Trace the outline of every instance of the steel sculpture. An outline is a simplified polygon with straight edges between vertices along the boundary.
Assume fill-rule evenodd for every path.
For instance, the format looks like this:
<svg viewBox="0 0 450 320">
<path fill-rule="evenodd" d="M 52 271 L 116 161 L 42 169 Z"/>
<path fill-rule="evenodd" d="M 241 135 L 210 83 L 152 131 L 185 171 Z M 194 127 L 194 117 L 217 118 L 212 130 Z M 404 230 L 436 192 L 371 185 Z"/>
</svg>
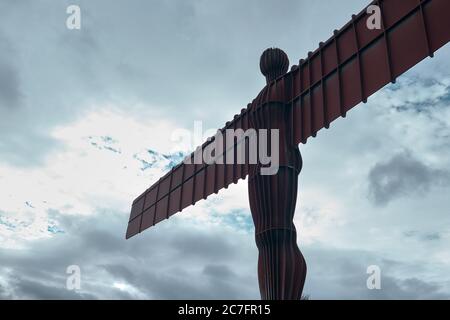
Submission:
<svg viewBox="0 0 450 320">
<path fill-rule="evenodd" d="M 255 227 L 256 243 L 259 251 L 258 270 L 259 286 L 262 299 L 300 299 L 306 275 L 306 263 L 298 247 L 293 219 L 297 195 L 297 181 L 303 162 L 297 145 L 307 143 L 309 137 L 315 137 L 322 128 L 329 128 L 331 123 L 341 117 L 345 118 L 350 109 L 362 102 L 366 103 L 368 98 L 387 84 L 395 81 L 401 75 L 450 41 L 450 0 L 380 0 L 371 2 L 381 9 L 381 29 L 369 29 L 366 21 L 371 17 L 366 8 L 356 15 L 327 41 L 319 44 L 319 48 L 303 59 L 288 72 L 289 60 L 285 53 L 279 49 L 268 49 L 261 56 L 260 67 L 268 83 L 251 103 L 222 128 L 220 132 L 230 129 L 278 129 L 280 133 L 279 153 L 280 157 L 280 167 L 276 175 L 260 175 L 261 163 L 253 164 L 248 161 L 242 164 L 212 163 L 182 163 L 174 167 L 133 202 L 126 238 L 131 237 L 230 185 L 248 177 L 249 203 Z M 215 140 L 214 136 L 199 148 L 200 152 Z M 235 146 L 243 143 L 248 153 L 248 140 L 235 141 Z M 226 158 L 228 152 L 235 152 L 224 147 L 224 152 L 216 158 Z M 195 158 L 195 151 L 189 158 Z"/>
</svg>

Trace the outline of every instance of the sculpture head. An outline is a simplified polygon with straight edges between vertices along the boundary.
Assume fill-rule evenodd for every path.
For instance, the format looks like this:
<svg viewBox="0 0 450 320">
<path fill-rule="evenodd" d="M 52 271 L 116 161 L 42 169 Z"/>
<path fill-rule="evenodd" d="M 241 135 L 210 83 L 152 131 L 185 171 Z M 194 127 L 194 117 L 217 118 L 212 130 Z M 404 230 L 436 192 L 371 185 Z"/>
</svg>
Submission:
<svg viewBox="0 0 450 320">
<path fill-rule="evenodd" d="M 287 73 L 289 66 L 289 60 L 287 54 L 283 50 L 276 48 L 269 48 L 264 51 L 261 56 L 260 61 L 260 69 L 262 73 L 266 78 L 267 84 L 279 77 Z"/>
</svg>

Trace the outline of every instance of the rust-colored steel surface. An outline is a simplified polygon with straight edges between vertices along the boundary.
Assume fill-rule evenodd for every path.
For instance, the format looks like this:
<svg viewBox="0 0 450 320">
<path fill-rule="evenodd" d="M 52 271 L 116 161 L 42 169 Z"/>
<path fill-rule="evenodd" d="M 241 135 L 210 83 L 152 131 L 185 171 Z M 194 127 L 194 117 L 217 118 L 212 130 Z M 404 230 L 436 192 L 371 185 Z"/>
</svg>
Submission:
<svg viewBox="0 0 450 320">
<path fill-rule="evenodd" d="M 258 260 L 258 276 L 261 298 L 266 300 L 281 299 L 300 299 L 306 276 L 306 262 L 297 245 L 297 233 L 293 221 L 297 199 L 298 177 L 302 167 L 302 160 L 298 145 L 292 140 L 293 133 L 291 109 L 288 104 L 273 101 L 251 109 L 250 116 L 252 127 L 258 130 L 263 129 L 270 131 L 274 129 L 279 130 L 279 168 L 275 175 L 260 175 L 262 164 L 250 166 L 248 185 L 250 207 L 255 228 L 255 238 L 259 253 Z M 279 49 L 268 49 L 261 55 L 261 71 L 266 77 L 267 82 L 270 83 L 278 76 L 286 73 L 289 63 L 287 56 Z"/>
<path fill-rule="evenodd" d="M 381 0 L 370 3 L 380 6 L 382 14 L 382 30 L 369 30 L 366 26 L 368 15 L 365 9 L 352 17 L 351 21 L 333 35 L 328 41 L 321 43 L 316 51 L 309 53 L 307 59 L 301 61 L 286 74 L 274 75 L 279 77 L 269 82 L 256 99 L 222 129 L 252 128 L 249 113 L 268 104 L 277 102 L 286 104 L 290 111 L 288 125 L 292 133 L 290 138 L 294 144 L 306 143 L 309 137 L 314 137 L 323 127 L 328 128 L 333 121 L 340 117 L 345 117 L 348 111 L 361 102 L 366 102 L 368 97 L 412 67 L 450 41 L 450 0 Z M 182 163 L 174 168 L 136 199 L 133 203 L 126 235 L 129 238 L 199 201 L 241 179 L 245 179 L 249 172 L 249 164 L 234 165 L 214 164 L 186 164 Z M 202 150 L 211 142 L 207 142 L 201 146 Z M 262 70 L 265 62 L 261 61 Z"/>
</svg>

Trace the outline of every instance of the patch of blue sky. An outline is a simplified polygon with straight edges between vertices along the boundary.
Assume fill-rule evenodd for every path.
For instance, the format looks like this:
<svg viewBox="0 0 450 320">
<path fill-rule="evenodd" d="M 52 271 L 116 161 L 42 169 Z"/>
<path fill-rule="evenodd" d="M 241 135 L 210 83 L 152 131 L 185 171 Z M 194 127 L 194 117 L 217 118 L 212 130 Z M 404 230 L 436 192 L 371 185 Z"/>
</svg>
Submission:
<svg viewBox="0 0 450 320">
<path fill-rule="evenodd" d="M 63 230 L 59 228 L 55 225 L 51 225 L 49 224 L 47 228 L 47 231 L 52 234 L 61 234 L 66 233 Z"/>
<path fill-rule="evenodd" d="M 89 136 L 88 139 L 90 142 L 90 144 L 100 150 L 107 150 L 116 153 L 120 154 L 121 150 L 118 148 L 112 147 L 118 142 L 111 137 L 107 136 L 103 136 L 99 137 Z"/>
<path fill-rule="evenodd" d="M 6 220 L 1 216 L 0 217 L 0 224 L 3 225 L 9 229 L 12 230 L 16 229 L 16 226 L 10 222 L 9 222 Z"/>
<path fill-rule="evenodd" d="M 163 155 L 163 157 L 170 161 L 169 162 L 166 166 L 165 169 L 171 170 L 169 169 L 171 169 L 183 161 L 187 154 L 184 153 L 180 151 L 173 154 L 167 155 Z"/>
<path fill-rule="evenodd" d="M 250 212 L 247 210 L 238 209 L 240 210 L 233 210 L 226 214 L 219 214 L 215 212 L 212 213 L 213 218 L 218 220 L 225 225 L 227 225 L 235 229 L 244 231 L 250 233 L 254 231 L 254 226 L 252 218 Z"/>
<path fill-rule="evenodd" d="M 151 168 L 158 162 L 155 156 L 155 155 L 154 151 L 150 150 L 148 150 L 148 152 L 152 157 L 148 159 L 144 159 L 139 156 L 140 155 L 135 154 L 133 157 L 141 163 L 141 167 L 140 170 L 143 171 L 144 171 Z"/>
</svg>

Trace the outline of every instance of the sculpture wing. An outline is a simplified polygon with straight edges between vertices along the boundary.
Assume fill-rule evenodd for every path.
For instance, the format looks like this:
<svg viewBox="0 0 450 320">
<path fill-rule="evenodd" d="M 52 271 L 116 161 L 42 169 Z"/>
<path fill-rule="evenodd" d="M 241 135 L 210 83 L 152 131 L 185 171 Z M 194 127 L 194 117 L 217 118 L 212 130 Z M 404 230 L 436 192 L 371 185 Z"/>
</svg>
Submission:
<svg viewBox="0 0 450 320">
<path fill-rule="evenodd" d="M 366 102 L 370 96 L 414 66 L 428 56 L 432 57 L 434 52 L 450 41 L 450 0 L 380 0 L 373 1 L 371 5 L 378 5 L 381 10 L 381 29 L 369 30 L 366 23 L 371 15 L 367 13 L 367 8 L 356 15 L 339 31 L 335 31 L 333 36 L 328 41 L 320 44 L 317 50 L 309 54 L 307 60 L 300 60 L 300 64 L 282 78 L 287 89 L 286 97 L 292 108 L 292 119 L 295 143 L 306 143 L 310 136 L 315 137 L 320 129 L 329 127 L 330 123 L 341 116 L 345 117 L 347 112 L 361 102 Z"/>
<path fill-rule="evenodd" d="M 232 183 L 237 183 L 239 179 L 245 179 L 249 170 L 249 164 L 220 164 L 216 163 L 210 164 L 206 164 L 202 159 L 201 163 L 195 164 L 194 157 L 195 152 L 189 156 L 191 165 L 184 162 L 180 163 L 142 194 L 133 202 L 126 237 L 127 239 L 140 232 L 171 216 L 189 206 L 192 205 L 214 193 L 218 193 L 221 189 L 226 188 Z M 234 120 L 228 123 L 221 131 L 222 133 L 227 129 L 240 129 L 247 130 L 250 126 L 248 112 L 251 105 L 247 109 L 243 109 L 240 115 L 236 115 Z M 196 152 L 203 152 L 204 148 L 214 141 L 214 136 L 211 140 L 203 144 Z M 224 145 L 224 151 L 222 155 L 225 159 L 227 150 Z M 239 143 L 243 143 L 243 141 L 236 141 L 235 145 Z"/>
<path fill-rule="evenodd" d="M 381 8 L 382 29 L 368 30 L 367 21 L 370 16 L 365 9 L 356 15 L 327 41 L 320 44 L 318 49 L 311 53 L 288 73 L 267 85 L 252 103 L 223 128 L 250 129 L 249 114 L 252 108 L 258 108 L 269 102 L 284 102 L 289 108 L 293 144 L 306 143 L 309 137 L 315 137 L 318 131 L 324 128 L 328 128 L 333 121 L 340 117 L 345 117 L 348 111 L 361 102 L 366 102 L 370 96 L 411 68 L 428 56 L 433 56 L 434 52 L 450 41 L 450 0 L 378 0 L 371 3 Z M 212 164 L 187 164 L 183 163 L 175 167 L 134 201 L 132 207 L 126 237 L 129 238 L 208 196 L 247 176 L 249 168 L 248 164 L 236 165 Z M 206 142 L 201 148 L 205 147 L 211 142 Z"/>
</svg>

